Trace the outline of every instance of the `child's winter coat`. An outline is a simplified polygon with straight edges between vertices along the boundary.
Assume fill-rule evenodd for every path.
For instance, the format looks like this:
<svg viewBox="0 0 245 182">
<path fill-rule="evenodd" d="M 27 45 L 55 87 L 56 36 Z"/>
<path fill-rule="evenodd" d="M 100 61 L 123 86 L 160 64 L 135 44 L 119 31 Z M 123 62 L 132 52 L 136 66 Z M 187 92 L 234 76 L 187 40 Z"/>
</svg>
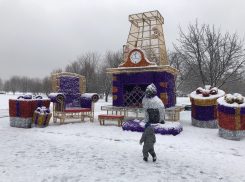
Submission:
<svg viewBox="0 0 245 182">
<path fill-rule="evenodd" d="M 148 121 L 145 126 L 145 130 L 140 140 L 140 143 L 143 143 L 144 141 L 143 152 L 144 157 L 148 157 L 148 151 L 151 154 L 156 153 L 154 152 L 154 148 L 153 146 L 156 141 L 156 139 L 155 135 L 154 130 L 150 124 Z"/>
</svg>

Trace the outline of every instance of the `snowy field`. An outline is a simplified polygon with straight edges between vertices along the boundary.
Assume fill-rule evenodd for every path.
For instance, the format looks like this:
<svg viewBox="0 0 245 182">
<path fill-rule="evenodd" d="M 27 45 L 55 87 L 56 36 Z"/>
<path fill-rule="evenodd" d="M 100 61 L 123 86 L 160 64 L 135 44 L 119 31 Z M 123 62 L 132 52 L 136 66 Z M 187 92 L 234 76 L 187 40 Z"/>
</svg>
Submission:
<svg viewBox="0 0 245 182">
<path fill-rule="evenodd" d="M 51 118 L 50 125 L 46 128 L 33 128 L 29 129 L 15 128 L 9 126 L 8 107 L 8 98 L 17 98 L 18 95 L 5 95 L 0 95 L 0 182 L 6 182 L 11 181 L 15 182 L 20 181 L 26 182 L 71 181 L 123 181 L 127 182 L 136 181 L 146 182 L 169 181 L 169 182 L 190 181 L 196 182 L 200 181 L 215 182 L 219 181 L 230 182 L 245 182 L 245 140 L 239 141 L 232 141 L 220 138 L 218 135 L 218 129 L 208 129 L 198 128 L 191 125 L 191 118 L 190 111 L 182 111 L 180 117 L 180 122 L 183 126 L 183 131 L 177 136 L 171 136 L 156 134 L 156 140 L 155 149 L 157 156 L 157 161 L 153 163 L 151 157 L 148 163 L 143 161 L 142 146 L 138 144 L 142 133 L 137 132 L 123 131 L 122 128 L 117 126 L 117 122 L 110 121 L 106 121 L 104 126 L 100 126 L 97 117 L 100 113 L 107 113 L 99 110 L 102 105 L 111 105 L 111 99 L 108 104 L 101 100 L 96 103 L 95 114 L 95 120 L 93 124 L 86 118 L 84 123 L 77 120 L 68 120 L 65 125 L 54 124 Z M 177 98 L 178 104 L 190 104 L 189 98 Z"/>
</svg>

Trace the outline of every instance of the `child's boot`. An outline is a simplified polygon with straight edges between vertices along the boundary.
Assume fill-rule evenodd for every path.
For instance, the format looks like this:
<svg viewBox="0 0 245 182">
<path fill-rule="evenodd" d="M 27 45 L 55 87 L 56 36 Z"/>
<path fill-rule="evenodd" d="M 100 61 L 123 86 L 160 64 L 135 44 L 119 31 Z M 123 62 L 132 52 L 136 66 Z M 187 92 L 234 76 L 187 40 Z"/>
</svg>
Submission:
<svg viewBox="0 0 245 182">
<path fill-rule="evenodd" d="M 155 162 L 157 158 L 155 153 L 150 154 L 152 155 L 153 161 L 154 162 Z"/>
<path fill-rule="evenodd" d="M 148 158 L 146 157 L 145 157 L 142 159 L 146 162 L 148 162 Z"/>
</svg>

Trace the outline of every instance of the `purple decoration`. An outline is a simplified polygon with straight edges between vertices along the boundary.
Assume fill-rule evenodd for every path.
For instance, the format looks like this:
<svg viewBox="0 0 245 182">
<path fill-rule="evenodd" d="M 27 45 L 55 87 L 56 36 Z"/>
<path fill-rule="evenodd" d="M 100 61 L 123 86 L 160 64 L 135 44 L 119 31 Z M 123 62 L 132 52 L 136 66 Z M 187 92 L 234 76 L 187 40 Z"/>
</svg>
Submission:
<svg viewBox="0 0 245 182">
<path fill-rule="evenodd" d="M 159 127 L 159 124 L 152 124 L 151 126 L 153 127 L 154 131 L 154 133 L 158 133 L 164 135 L 171 135 L 171 134 L 175 136 L 179 134 L 179 133 L 184 130 L 183 129 L 182 125 L 180 124 L 176 127 L 168 128 L 170 127 L 164 127 L 166 128 Z M 140 132 L 144 132 L 145 128 L 144 130 L 144 125 L 142 126 L 139 124 L 144 121 L 137 122 L 133 120 L 129 120 L 129 121 L 124 122 L 122 128 L 124 130 Z"/>
<path fill-rule="evenodd" d="M 240 113 L 240 115 L 245 115 L 245 107 L 242 107 Z"/>
<path fill-rule="evenodd" d="M 86 94 L 82 94 L 81 97 L 81 106 L 79 107 L 86 108 L 91 108 L 92 102 L 93 101 L 96 103 L 99 99 L 99 98 L 98 94 L 92 93 L 84 93 Z"/>
<path fill-rule="evenodd" d="M 99 98 L 98 94 L 93 94 L 95 93 L 89 94 L 80 94 L 80 88 L 79 77 L 71 76 L 59 76 L 59 93 L 52 93 L 48 96 L 51 100 L 51 102 L 57 103 L 61 103 L 61 101 L 65 100 L 65 106 L 61 109 L 63 110 L 67 108 L 81 108 L 79 107 L 86 108 L 91 108 L 92 104 L 92 101 L 97 102 Z"/>
<path fill-rule="evenodd" d="M 42 99 L 42 96 L 38 95 L 33 97 L 36 99 Z"/>
<path fill-rule="evenodd" d="M 36 114 L 35 124 L 37 125 L 38 117 L 39 117 L 39 113 Z"/>
<path fill-rule="evenodd" d="M 24 96 L 20 96 L 16 99 L 32 99 L 32 95 L 22 95 Z"/>
<path fill-rule="evenodd" d="M 225 114 L 235 115 L 236 111 L 236 108 L 234 107 L 227 107 L 223 105 L 218 104 L 218 109 L 217 107 L 218 111 L 219 111 Z"/>
<path fill-rule="evenodd" d="M 42 99 L 42 96 L 38 95 L 37 96 L 29 95 L 24 95 L 20 96 L 16 99 Z"/>
<path fill-rule="evenodd" d="M 49 115 L 47 113 L 45 119 L 43 126 L 44 125 L 45 126 Z"/>
<path fill-rule="evenodd" d="M 218 109 L 217 107 L 218 111 L 219 111 L 225 114 L 234 115 L 235 115 L 236 111 L 236 107 L 226 107 L 228 106 L 218 104 Z M 245 107 L 241 107 L 240 115 L 245 115 Z"/>
<path fill-rule="evenodd" d="M 135 122 L 134 120 L 130 120 L 125 122 L 124 122 L 122 126 L 123 131 L 124 130 L 133 131 L 140 132 L 144 132 L 145 128 L 140 125 L 140 122 Z"/>
<path fill-rule="evenodd" d="M 41 107 L 42 105 L 42 100 L 38 100 L 38 106 L 36 107 Z"/>
<path fill-rule="evenodd" d="M 52 101 L 50 102 L 59 103 L 62 102 L 58 100 L 58 97 L 63 96 L 61 97 L 65 98 L 65 95 L 62 93 L 52 93 L 48 95 L 48 98 Z"/>
<path fill-rule="evenodd" d="M 45 114 L 49 114 L 50 113 L 50 109 L 45 107 L 38 107 L 36 110 L 36 112 L 44 113 Z"/>
<path fill-rule="evenodd" d="M 214 112 L 215 106 L 199 106 L 195 105 L 195 119 L 202 121 L 207 121 L 216 119 L 214 117 Z"/>
<path fill-rule="evenodd" d="M 76 107 L 80 107 L 81 99 L 81 94 L 79 93 L 73 94 L 69 94 L 65 93 L 64 96 L 65 94 L 65 104 L 66 106 L 64 107 L 70 107 L 68 108 Z"/>
<path fill-rule="evenodd" d="M 68 94 L 75 93 L 79 93 L 79 79 L 78 77 L 68 76 L 59 76 L 60 84 L 59 92 L 62 93 L 70 93 Z"/>
<path fill-rule="evenodd" d="M 124 107 L 123 96 L 125 91 L 124 90 L 125 87 L 128 87 L 128 85 L 148 85 L 152 83 L 156 86 L 157 90 L 157 95 L 160 99 L 160 93 L 167 93 L 168 97 L 168 104 L 165 105 L 165 108 L 171 107 L 175 105 L 174 101 L 175 99 L 174 86 L 175 88 L 174 75 L 165 71 L 163 72 L 150 72 L 132 73 L 128 73 L 114 74 L 112 75 L 117 77 L 116 81 L 113 81 L 113 87 L 117 87 L 118 92 L 112 94 L 117 95 L 117 99 L 113 101 L 113 106 Z M 167 83 L 167 88 L 159 86 L 161 82 Z"/>
<path fill-rule="evenodd" d="M 16 100 L 16 117 L 20 117 L 20 101 L 18 100 Z"/>
</svg>

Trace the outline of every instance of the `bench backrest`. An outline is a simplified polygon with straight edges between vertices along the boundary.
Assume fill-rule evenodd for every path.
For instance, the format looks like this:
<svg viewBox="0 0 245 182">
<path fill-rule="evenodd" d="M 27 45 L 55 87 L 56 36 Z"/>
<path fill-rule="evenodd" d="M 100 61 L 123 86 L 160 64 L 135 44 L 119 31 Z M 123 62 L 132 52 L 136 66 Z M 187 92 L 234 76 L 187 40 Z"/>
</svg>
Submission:
<svg viewBox="0 0 245 182">
<path fill-rule="evenodd" d="M 77 74 L 64 72 L 65 73 L 61 73 L 53 74 L 52 77 L 52 92 L 55 93 L 63 93 L 65 96 L 65 108 L 70 107 L 81 107 L 81 94 L 83 94 L 85 92 L 86 88 L 86 81 L 85 77 Z"/>
<path fill-rule="evenodd" d="M 78 93 L 82 94 L 85 93 L 86 87 L 86 81 L 85 77 L 74 73 L 62 72 L 64 73 L 57 73 L 52 75 L 52 92 L 55 93 L 67 93 L 71 94 Z"/>
</svg>

